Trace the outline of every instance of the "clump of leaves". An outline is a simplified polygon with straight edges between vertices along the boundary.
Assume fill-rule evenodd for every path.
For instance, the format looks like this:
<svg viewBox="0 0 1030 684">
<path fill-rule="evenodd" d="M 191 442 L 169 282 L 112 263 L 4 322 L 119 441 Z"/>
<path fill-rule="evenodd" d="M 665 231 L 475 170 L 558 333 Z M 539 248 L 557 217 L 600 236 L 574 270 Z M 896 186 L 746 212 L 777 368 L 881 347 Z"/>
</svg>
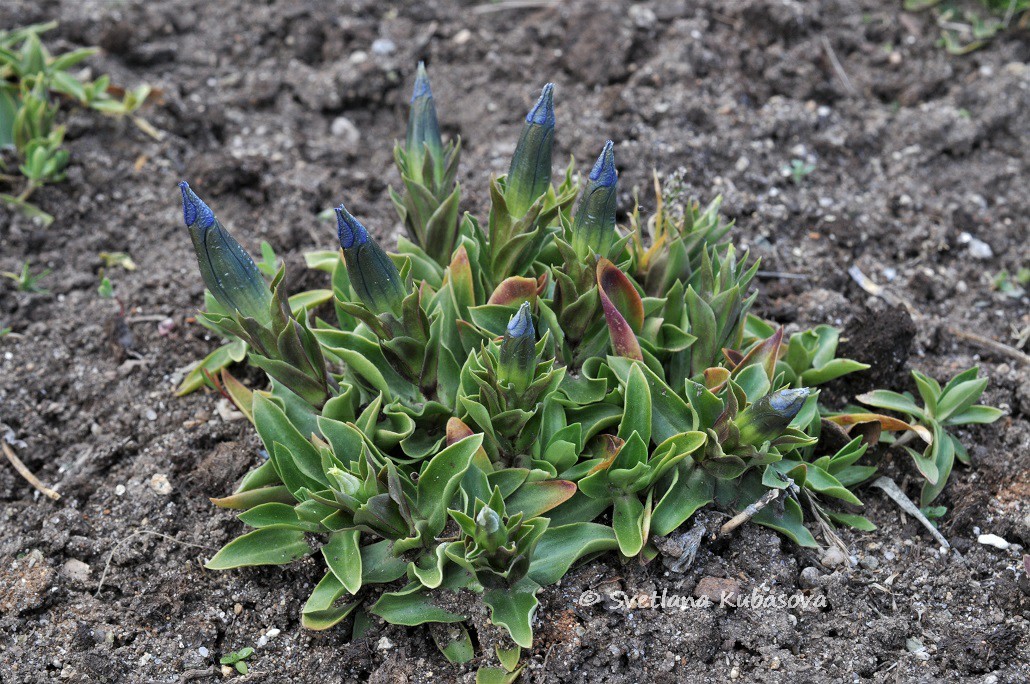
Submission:
<svg viewBox="0 0 1030 684">
<path fill-rule="evenodd" d="M 245 661 L 254 653 L 253 647 L 245 647 L 237 651 L 232 652 L 220 658 L 219 663 L 223 665 L 229 665 L 234 667 L 240 675 L 247 675 L 250 669 Z"/>
<path fill-rule="evenodd" d="M 656 556 L 655 537 L 670 534 L 705 505 L 736 513 L 767 503 L 752 519 L 806 546 L 818 545 L 805 519 L 830 536 L 833 523 L 871 530 L 854 490 L 876 470 L 861 461 L 869 444 L 847 430 L 872 423 L 885 430 L 916 431 L 929 442 L 954 444 L 942 426 L 987 415 L 972 407 L 965 375 L 937 394 L 935 409 L 906 411 L 928 427 L 877 414 L 832 416 L 819 402 L 818 385 L 866 367 L 836 356 L 839 332 L 825 325 L 791 334 L 750 314 L 757 264 L 733 248 L 717 200 L 704 209 L 694 201 L 666 205 L 656 180 L 656 213 L 646 218 L 635 208 L 627 232 L 616 227 L 617 172 L 613 142 L 607 142 L 586 178 L 576 178 L 572 167 L 552 183 L 552 147 L 556 123 L 553 86 L 547 85 L 525 119 L 507 175 L 491 179 L 488 219 L 456 212 L 458 143 L 442 144 L 427 74 L 419 67 L 406 139 L 394 152 L 404 185 L 392 198 L 407 232 L 390 255 L 343 204 L 336 208 L 339 250 L 306 255 L 309 266 L 327 273 L 330 288 L 286 296 L 283 270 L 269 248 L 259 266 L 186 183 L 181 184 L 184 215 L 208 292 L 198 321 L 229 341 L 199 368 L 224 391 L 255 426 L 268 457 L 244 477 L 237 490 L 214 504 L 237 510 L 250 531 L 227 544 L 206 565 L 212 569 L 285 564 L 318 552 L 327 569 L 301 612 L 304 627 L 327 630 L 350 616 L 365 625 L 368 612 L 399 625 L 447 624 L 431 633 L 447 658 L 459 663 L 475 656 L 457 592 L 479 597 L 514 643 L 496 650 L 501 667 L 481 670 L 482 677 L 505 682 L 518 675 L 521 648 L 531 648 L 538 590 L 559 580 L 574 563 L 607 551 L 646 562 Z M 248 389 L 225 366 L 245 358 L 270 378 L 269 389 Z M 823 432 L 846 436 L 844 446 L 824 447 Z"/>
<path fill-rule="evenodd" d="M 13 162 L 21 176 L 21 190 L 16 194 L 0 194 L 0 199 L 49 225 L 54 218 L 28 202 L 34 192 L 44 185 L 63 181 L 70 154 L 62 146 L 65 130 L 57 121 L 61 102 L 67 100 L 111 116 L 130 116 L 138 126 L 152 136 L 158 134 L 147 122 L 134 114 L 146 101 L 151 92 L 150 86 L 144 85 L 115 97 L 119 89 L 111 87 L 109 76 L 102 76 L 92 81 L 84 81 L 72 73 L 73 68 L 96 53 L 96 48 L 84 48 L 53 55 L 42 42 L 41 35 L 55 28 L 55 21 L 8 31 L 0 31 L 0 147 L 14 151 Z M 18 186 L 19 176 L 8 173 L 8 162 L 0 155 L 0 183 Z"/>
<path fill-rule="evenodd" d="M 48 290 L 40 285 L 41 281 L 52 273 L 51 269 L 46 269 L 34 275 L 31 271 L 31 265 L 29 261 L 25 261 L 22 266 L 21 270 L 17 272 L 4 271 L 0 272 L 0 276 L 10 279 L 15 283 L 18 291 L 39 294 L 49 294 Z"/>
<path fill-rule="evenodd" d="M 800 159 L 793 159 L 782 167 L 781 172 L 784 176 L 789 177 L 795 185 L 800 185 L 808 175 L 815 171 L 816 167 L 814 163 Z"/>
<path fill-rule="evenodd" d="M 971 464 L 967 450 L 948 428 L 974 424 L 991 424 L 1004 414 L 997 408 L 976 404 L 989 383 L 986 378 L 978 378 L 978 367 L 973 367 L 955 376 L 942 387 L 936 380 L 917 371 L 911 372 L 924 406 L 919 406 L 911 393 L 900 394 L 886 390 L 877 390 L 857 397 L 858 401 L 871 406 L 904 414 L 908 422 L 924 427 L 933 436 L 921 451 L 899 443 L 912 459 L 925 481 L 922 487 L 920 506 L 926 508 L 937 498 L 946 484 L 956 459 L 966 465 Z M 902 438 L 907 442 L 915 432 L 909 432 Z"/>
<path fill-rule="evenodd" d="M 986 45 L 998 34 L 1014 24 L 1024 30 L 1030 21 L 1030 0 L 980 0 L 976 2 L 969 0 L 904 0 L 905 9 L 913 12 L 933 9 L 940 31 L 940 43 L 950 54 L 961 55 L 970 53 Z"/>
<path fill-rule="evenodd" d="M 1010 274 L 1008 270 L 1003 269 L 996 274 L 992 279 L 992 287 L 996 290 L 1010 297 L 1018 299 L 1025 294 L 1030 283 L 1030 267 L 1020 267 L 1014 275 Z"/>
</svg>

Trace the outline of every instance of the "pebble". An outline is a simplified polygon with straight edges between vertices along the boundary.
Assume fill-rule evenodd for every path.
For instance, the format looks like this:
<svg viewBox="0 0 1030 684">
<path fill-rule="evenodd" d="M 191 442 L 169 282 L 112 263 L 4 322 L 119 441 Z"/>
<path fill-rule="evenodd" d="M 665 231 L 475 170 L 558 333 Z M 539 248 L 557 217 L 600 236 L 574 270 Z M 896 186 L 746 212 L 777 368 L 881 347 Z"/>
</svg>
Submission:
<svg viewBox="0 0 1030 684">
<path fill-rule="evenodd" d="M 737 666 L 733 666 L 730 671 L 729 676 L 731 680 L 737 680 L 740 676 L 740 668 Z"/>
<path fill-rule="evenodd" d="M 876 570 L 879 566 L 879 560 L 874 556 L 863 556 L 859 562 L 860 566 L 868 570 Z"/>
<path fill-rule="evenodd" d="M 813 588 L 822 585 L 825 581 L 822 573 L 815 566 L 808 566 L 801 571 L 799 579 L 799 584 L 804 588 Z"/>
<path fill-rule="evenodd" d="M 781 667 L 781 662 L 779 657 L 774 657 L 770 663 L 769 667 L 773 670 L 777 670 Z"/>
<path fill-rule="evenodd" d="M 466 29 L 462 29 L 456 33 L 452 39 L 453 43 L 457 45 L 462 45 L 468 42 L 472 38 L 472 34 L 470 30 Z"/>
<path fill-rule="evenodd" d="M 122 496 L 126 493 L 126 488 L 124 484 L 120 484 L 116 486 L 115 490 L 115 494 L 118 496 Z"/>
<path fill-rule="evenodd" d="M 149 421 L 155 421 L 157 418 L 157 412 L 152 409 L 148 409 L 145 413 L 145 418 Z"/>
<path fill-rule="evenodd" d="M 1008 549 L 1011 545 L 1011 543 L 1004 539 L 994 534 L 982 534 L 978 536 L 977 540 L 980 544 L 994 547 L 1003 550 Z"/>
<path fill-rule="evenodd" d="M 76 582 L 83 583 L 87 582 L 91 572 L 91 565 L 76 559 L 69 559 L 64 564 L 62 568 L 62 573 L 67 577 Z"/>
<path fill-rule="evenodd" d="M 333 120 L 330 129 L 331 134 L 341 144 L 345 151 L 352 152 L 356 152 L 361 140 L 361 134 L 359 129 L 351 120 L 344 116 L 340 116 Z"/>
<path fill-rule="evenodd" d="M 233 611 L 235 615 L 240 615 L 243 611 L 243 605 L 237 602 L 234 606 Z"/>
<path fill-rule="evenodd" d="M 728 598 L 738 596 L 740 591 L 740 582 L 731 578 L 721 578 L 708 576 L 701 579 L 698 583 L 693 592 L 693 596 L 697 598 L 706 597 L 714 603 L 718 604 L 722 602 L 724 598 Z"/>
<path fill-rule="evenodd" d="M 387 38 L 381 38 L 374 40 L 371 46 L 371 50 L 375 55 L 384 56 L 392 54 L 396 51 L 396 44 L 391 40 Z"/>
<path fill-rule="evenodd" d="M 168 495 L 172 493 L 173 487 L 165 474 L 159 473 L 152 476 L 149 483 L 151 488 L 157 493 L 163 495 Z"/>
<path fill-rule="evenodd" d="M 986 243 L 978 239 L 974 238 L 969 242 L 968 248 L 971 256 L 975 258 L 985 260 L 993 257 L 993 252 L 991 247 Z"/>
<path fill-rule="evenodd" d="M 829 568 L 835 568 L 845 563 L 847 559 L 845 555 L 837 547 L 830 547 L 823 556 L 820 561 L 823 566 Z"/>
<path fill-rule="evenodd" d="M 205 658 L 208 657 L 209 653 L 209 649 L 205 646 L 201 646 L 198 648 L 198 652 L 200 656 Z"/>
<path fill-rule="evenodd" d="M 377 643 L 377 650 L 381 650 L 384 651 L 393 649 L 395 645 L 388 637 L 382 636 Z"/>
</svg>

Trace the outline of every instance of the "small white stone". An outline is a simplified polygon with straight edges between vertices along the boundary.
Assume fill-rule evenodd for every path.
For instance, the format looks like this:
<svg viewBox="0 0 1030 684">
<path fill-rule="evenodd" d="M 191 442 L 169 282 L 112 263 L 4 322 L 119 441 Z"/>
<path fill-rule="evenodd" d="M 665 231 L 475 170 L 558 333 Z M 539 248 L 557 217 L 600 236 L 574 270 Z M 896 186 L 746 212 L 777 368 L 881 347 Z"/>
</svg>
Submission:
<svg viewBox="0 0 1030 684">
<path fill-rule="evenodd" d="M 994 547 L 1003 550 L 1008 549 L 1011 545 L 1011 543 L 1004 539 L 994 534 L 983 534 L 978 536 L 977 540 L 980 544 Z"/>
<path fill-rule="evenodd" d="M 845 555 L 837 548 L 831 546 L 826 552 L 821 559 L 820 562 L 824 567 L 831 568 L 837 567 L 845 563 L 847 559 Z"/>
<path fill-rule="evenodd" d="M 209 653 L 209 649 L 205 646 L 201 646 L 198 648 L 198 652 L 200 656 L 205 658 L 208 657 Z"/>
<path fill-rule="evenodd" d="M 457 45 L 462 45 L 468 42 L 472 37 L 472 33 L 467 29 L 462 29 L 453 36 L 452 41 L 454 43 Z"/>
<path fill-rule="evenodd" d="M 968 246 L 969 254 L 975 258 L 985 260 L 993 257 L 993 251 L 989 244 L 974 237 L 970 239 Z"/>
<path fill-rule="evenodd" d="M 63 574 L 73 581 L 84 583 L 88 580 L 91 572 L 91 568 L 89 564 L 76 559 L 69 559 L 64 564 L 62 568 Z"/>
<path fill-rule="evenodd" d="M 377 643 L 377 650 L 382 650 L 384 651 L 393 649 L 395 645 L 390 639 L 384 636 L 385 637 L 381 637 Z"/>
<path fill-rule="evenodd" d="M 115 490 L 115 494 L 118 496 L 122 496 L 126 493 L 126 488 L 124 484 L 120 484 L 116 486 Z"/>
<path fill-rule="evenodd" d="M 333 120 L 330 129 L 331 135 L 340 142 L 345 151 L 352 152 L 356 152 L 361 140 L 361 134 L 359 129 L 351 120 L 346 117 L 340 116 Z"/>
<path fill-rule="evenodd" d="M 173 487 L 165 474 L 159 473 L 152 476 L 149 483 L 151 488 L 157 493 L 163 495 L 168 495 L 172 493 Z"/>
<path fill-rule="evenodd" d="M 387 38 L 379 38 L 372 42 L 371 49 L 374 54 L 381 56 L 389 55 L 396 51 L 396 44 L 391 40 Z"/>
<path fill-rule="evenodd" d="M 277 636 L 281 633 L 281 630 L 277 628 L 270 628 L 265 632 L 265 636 L 269 639 L 275 638 Z"/>
</svg>

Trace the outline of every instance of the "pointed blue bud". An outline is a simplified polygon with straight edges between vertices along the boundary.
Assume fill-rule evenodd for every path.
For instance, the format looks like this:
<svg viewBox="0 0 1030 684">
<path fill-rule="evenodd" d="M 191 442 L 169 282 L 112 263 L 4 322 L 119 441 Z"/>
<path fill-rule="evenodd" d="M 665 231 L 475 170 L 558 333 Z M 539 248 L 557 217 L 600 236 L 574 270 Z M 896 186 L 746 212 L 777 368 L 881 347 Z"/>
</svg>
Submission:
<svg viewBox="0 0 1030 684">
<path fill-rule="evenodd" d="M 182 181 L 179 185 L 182 195 L 184 220 L 186 227 L 192 227 L 195 223 L 202 228 L 208 228 L 214 223 L 215 219 L 212 211 L 191 189 L 186 181 Z"/>
<path fill-rule="evenodd" d="M 346 210 L 342 204 L 335 209 L 338 225 L 338 238 L 343 249 L 350 283 L 356 294 L 369 310 L 376 314 L 390 312 L 400 318 L 405 291 L 399 272 L 393 262 L 361 223 Z"/>
<path fill-rule="evenodd" d="M 757 447 L 767 441 L 773 440 L 779 437 L 801 410 L 811 393 L 809 388 L 780 390 L 764 396 L 745 408 L 734 421 L 739 429 L 739 440 L 741 444 L 749 444 Z"/>
<path fill-rule="evenodd" d="M 228 310 L 263 323 L 270 322 L 270 311 L 271 291 L 250 255 L 217 220 L 211 210 L 192 190 L 184 180 L 179 184 L 183 202 L 183 218 L 191 237 L 204 283 L 218 302 Z"/>
<path fill-rule="evenodd" d="M 555 125 L 555 118 L 553 100 L 553 93 L 554 87 L 553 83 L 548 83 L 544 87 L 539 98 L 534 106 L 526 116 L 526 122 L 553 128 Z"/>
<path fill-rule="evenodd" d="M 600 256 L 608 257 L 616 238 L 616 189 L 618 174 L 615 165 L 612 141 L 607 141 L 590 174 L 577 208 L 573 223 L 571 244 L 580 258 L 586 259 L 591 251 Z"/>
<path fill-rule="evenodd" d="M 513 217 L 518 218 L 524 215 L 537 199 L 546 193 L 551 183 L 552 155 L 555 121 L 553 102 L 553 83 L 544 87 L 539 99 L 528 114 L 510 164 L 506 182 L 505 198 L 509 213 Z"/>
<path fill-rule="evenodd" d="M 420 180 L 422 175 L 422 163 L 426 147 L 434 158 L 434 169 L 438 166 L 442 169 L 443 161 L 443 147 L 434 100 L 424 62 L 419 62 L 411 102 L 405 147 L 407 153 L 411 159 L 408 165 L 408 171 Z"/>
<path fill-rule="evenodd" d="M 524 302 L 508 323 L 500 348 L 498 370 L 498 380 L 502 387 L 509 386 L 519 395 L 525 392 L 534 379 L 537 362 L 535 327 L 532 320 L 530 302 Z"/>
</svg>

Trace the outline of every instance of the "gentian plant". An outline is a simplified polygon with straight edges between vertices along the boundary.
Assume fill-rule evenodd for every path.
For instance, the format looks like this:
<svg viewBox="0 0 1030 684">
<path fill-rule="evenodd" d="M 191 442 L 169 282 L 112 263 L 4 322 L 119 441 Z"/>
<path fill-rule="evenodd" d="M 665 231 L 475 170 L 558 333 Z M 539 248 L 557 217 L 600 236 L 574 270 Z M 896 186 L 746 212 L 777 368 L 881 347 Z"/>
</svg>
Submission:
<svg viewBox="0 0 1030 684">
<path fill-rule="evenodd" d="M 748 291 L 758 267 L 725 240 L 730 227 L 718 214 L 719 203 L 664 208 L 659 187 L 656 213 L 645 220 L 635 208 L 626 231 L 616 228 L 618 177 L 613 142 L 606 142 L 584 182 L 577 181 L 572 162 L 556 187 L 551 174 L 556 121 L 553 86 L 547 85 L 525 119 L 507 175 L 489 180 L 491 203 L 487 223 L 457 211 L 461 192 L 454 178 L 461 142 L 442 142 L 426 70 L 418 66 L 407 136 L 394 150 L 403 188 L 390 194 L 406 231 L 391 255 L 342 203 L 336 210 L 339 250 L 309 255 L 309 264 L 329 274 L 330 288 L 287 298 L 282 267 L 269 279 L 185 182 L 181 186 L 185 218 L 209 295 L 202 323 L 219 332 L 271 380 L 267 389 L 251 391 L 222 368 L 218 382 L 255 426 L 268 457 L 216 505 L 237 510 L 250 531 L 227 544 L 206 565 L 213 569 L 283 564 L 318 553 L 327 568 L 303 610 L 302 623 L 323 630 L 362 610 L 395 624 L 456 623 L 439 645 L 451 661 L 474 658 L 466 603 L 450 600 L 456 591 L 478 595 L 511 642 L 480 633 L 479 643 L 497 643 L 501 679 L 518 672 L 519 648 L 531 648 L 538 590 L 559 580 L 578 561 L 607 551 L 646 562 L 656 555 L 655 537 L 669 535 L 706 504 L 733 513 L 776 495 L 753 519 L 805 546 L 817 545 L 805 519 L 870 529 L 853 489 L 876 470 L 860 463 L 868 444 L 852 428 L 872 423 L 941 443 L 944 425 L 993 417 L 970 403 L 978 388 L 965 377 L 934 394 L 935 408 L 920 409 L 892 395 L 874 395 L 868 401 L 935 424 L 932 430 L 877 414 L 832 414 L 819 404 L 818 385 L 866 366 L 836 356 L 838 332 L 826 325 L 791 335 L 749 313 L 756 294 Z M 848 438 L 834 447 L 821 445 L 828 430 Z"/>
</svg>

